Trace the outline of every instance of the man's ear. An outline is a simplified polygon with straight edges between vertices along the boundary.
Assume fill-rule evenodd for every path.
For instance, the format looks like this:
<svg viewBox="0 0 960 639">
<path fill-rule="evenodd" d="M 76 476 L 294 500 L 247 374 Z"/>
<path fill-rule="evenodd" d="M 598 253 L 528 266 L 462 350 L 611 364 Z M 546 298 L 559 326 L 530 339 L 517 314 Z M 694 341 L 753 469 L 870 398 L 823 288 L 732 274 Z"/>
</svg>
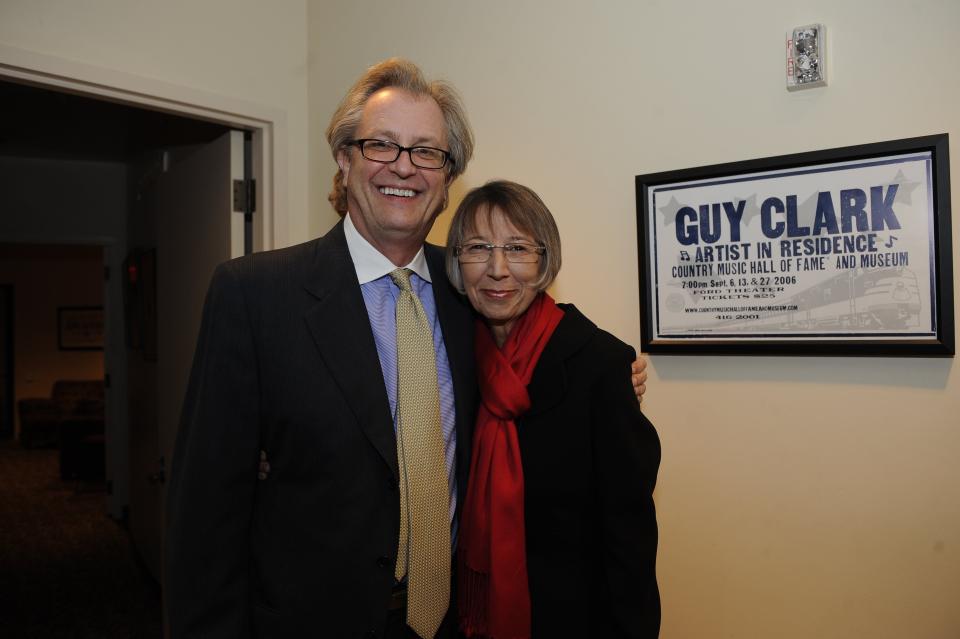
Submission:
<svg viewBox="0 0 960 639">
<path fill-rule="evenodd" d="M 350 156 L 347 150 L 342 148 L 336 153 L 336 161 L 343 175 L 343 184 L 346 186 L 348 174 L 350 169 Z"/>
</svg>

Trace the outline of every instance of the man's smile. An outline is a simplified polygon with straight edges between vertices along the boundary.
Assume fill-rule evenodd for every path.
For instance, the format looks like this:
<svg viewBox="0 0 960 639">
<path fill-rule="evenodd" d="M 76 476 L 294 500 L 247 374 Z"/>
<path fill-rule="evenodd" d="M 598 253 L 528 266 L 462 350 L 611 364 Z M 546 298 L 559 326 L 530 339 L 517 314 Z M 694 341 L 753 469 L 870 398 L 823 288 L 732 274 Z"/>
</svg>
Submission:
<svg viewBox="0 0 960 639">
<path fill-rule="evenodd" d="M 410 189 L 406 189 L 390 187 L 378 187 L 379 192 L 385 195 L 390 195 L 402 197 L 413 197 L 418 193 L 415 191 Z"/>
</svg>

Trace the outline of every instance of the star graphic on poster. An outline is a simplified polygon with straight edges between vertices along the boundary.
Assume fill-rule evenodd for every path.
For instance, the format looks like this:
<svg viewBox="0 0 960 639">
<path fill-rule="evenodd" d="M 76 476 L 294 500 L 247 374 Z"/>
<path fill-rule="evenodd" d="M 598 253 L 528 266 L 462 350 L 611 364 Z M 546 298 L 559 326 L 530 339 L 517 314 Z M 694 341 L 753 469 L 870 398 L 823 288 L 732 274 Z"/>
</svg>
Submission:
<svg viewBox="0 0 960 639">
<path fill-rule="evenodd" d="M 891 183 L 899 185 L 894 201 L 897 204 L 912 205 L 912 193 L 920 186 L 920 182 L 908 181 L 901 168 L 897 173 Z"/>
<path fill-rule="evenodd" d="M 681 205 L 672 194 L 670 200 L 664 206 L 657 208 L 663 217 L 663 224 L 665 228 L 675 223 L 676 213 L 679 209 Z"/>
</svg>

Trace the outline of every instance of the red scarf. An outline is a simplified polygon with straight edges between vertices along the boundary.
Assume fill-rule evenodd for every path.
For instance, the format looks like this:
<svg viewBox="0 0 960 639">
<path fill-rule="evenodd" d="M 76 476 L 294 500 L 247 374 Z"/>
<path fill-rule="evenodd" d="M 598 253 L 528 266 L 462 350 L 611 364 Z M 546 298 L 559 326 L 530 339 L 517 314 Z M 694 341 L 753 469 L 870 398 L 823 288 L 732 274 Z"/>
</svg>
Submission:
<svg viewBox="0 0 960 639">
<path fill-rule="evenodd" d="M 458 549 L 459 613 L 461 630 L 469 637 L 487 637 L 493 639 L 525 639 L 530 637 L 530 601 L 526 566 L 523 473 L 515 420 L 530 408 L 530 400 L 526 389 L 541 354 L 563 315 L 549 295 L 541 292 L 515 324 L 502 348 L 498 348 L 487 324 L 478 319 L 475 332 L 475 348 L 482 401 L 476 421 L 469 485 L 460 521 Z"/>
</svg>

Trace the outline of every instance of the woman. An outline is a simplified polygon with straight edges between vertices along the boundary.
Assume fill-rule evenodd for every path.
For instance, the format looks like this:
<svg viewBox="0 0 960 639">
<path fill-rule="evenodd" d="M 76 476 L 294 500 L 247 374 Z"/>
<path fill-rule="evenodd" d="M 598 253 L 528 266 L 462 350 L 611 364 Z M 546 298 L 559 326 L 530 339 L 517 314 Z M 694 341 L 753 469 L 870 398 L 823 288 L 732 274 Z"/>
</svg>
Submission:
<svg viewBox="0 0 960 639">
<path fill-rule="evenodd" d="M 459 614 L 465 635 L 499 639 L 577 637 L 656 637 L 660 616 L 655 570 L 657 530 L 652 494 L 660 457 L 659 441 L 653 426 L 641 413 L 627 375 L 635 355 L 633 349 L 596 327 L 572 305 L 556 305 L 545 291 L 560 269 L 560 239 L 552 215 L 532 189 L 510 182 L 496 180 L 470 192 L 459 206 L 448 234 L 447 272 L 454 285 L 467 296 L 479 315 L 475 339 L 482 403 L 476 423 L 469 485 L 461 517 L 458 545 Z"/>
</svg>

